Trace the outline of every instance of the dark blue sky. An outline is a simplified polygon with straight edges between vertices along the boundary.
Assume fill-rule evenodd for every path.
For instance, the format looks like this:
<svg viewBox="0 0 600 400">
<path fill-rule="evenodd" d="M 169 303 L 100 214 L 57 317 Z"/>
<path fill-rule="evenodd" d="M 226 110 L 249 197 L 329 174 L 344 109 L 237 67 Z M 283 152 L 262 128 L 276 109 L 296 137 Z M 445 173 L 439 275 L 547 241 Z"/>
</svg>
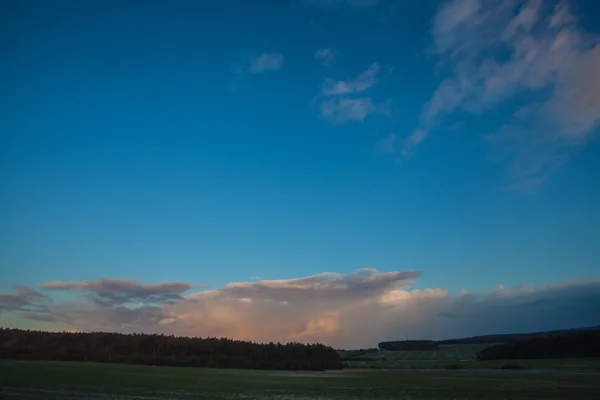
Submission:
<svg viewBox="0 0 600 400">
<path fill-rule="evenodd" d="M 600 53 L 594 23 L 600 16 L 594 2 L 572 1 L 568 15 L 549 2 L 491 6 L 473 0 L 410 2 L 353 0 L 239 1 L 4 1 L 0 24 L 0 110 L 0 291 L 9 291 L 12 284 L 37 285 L 47 282 L 120 278 L 147 282 L 182 281 L 217 289 L 229 283 L 257 279 L 291 279 L 329 271 L 345 274 L 364 267 L 387 271 L 417 270 L 423 273 L 414 287 L 483 291 L 494 287 L 600 277 L 600 142 L 597 135 L 600 118 Z"/>
</svg>

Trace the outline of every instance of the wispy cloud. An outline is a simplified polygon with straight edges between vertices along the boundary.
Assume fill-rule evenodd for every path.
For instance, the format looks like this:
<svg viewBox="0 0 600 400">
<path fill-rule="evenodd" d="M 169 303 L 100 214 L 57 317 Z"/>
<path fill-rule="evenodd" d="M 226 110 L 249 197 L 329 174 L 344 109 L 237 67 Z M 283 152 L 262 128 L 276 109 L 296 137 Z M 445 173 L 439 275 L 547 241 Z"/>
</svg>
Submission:
<svg viewBox="0 0 600 400">
<path fill-rule="evenodd" d="M 523 285 L 513 288 L 498 285 L 486 292 L 476 293 L 464 290 L 455 295 L 441 288 L 419 289 L 410 288 L 421 274 L 414 270 L 383 272 L 372 269 L 361 269 L 349 274 L 328 272 L 300 278 L 281 280 L 264 280 L 231 283 L 220 289 L 185 294 L 184 289 L 193 285 L 165 283 L 153 286 L 127 283 L 114 287 L 105 283 L 85 286 L 79 282 L 42 284 L 42 287 L 70 290 L 81 296 L 76 302 L 52 302 L 48 296 L 21 286 L 16 286 L 16 293 L 0 294 L 0 301 L 11 306 L 2 311 L 19 315 L 27 321 L 60 324 L 60 329 L 99 330 L 126 332 L 156 332 L 181 335 L 222 336 L 261 341 L 319 341 L 341 347 L 356 347 L 373 346 L 380 340 L 425 338 L 436 339 L 491 333 L 546 330 L 596 324 L 600 307 L 600 280 L 577 280 L 541 286 Z M 125 298 L 133 297 L 144 300 L 164 292 L 177 295 L 172 301 L 157 303 L 123 304 L 120 300 L 111 305 L 90 301 L 89 292 L 110 298 L 116 293 L 126 293 Z M 36 313 L 23 309 L 23 304 L 31 301 L 44 302 L 46 309 Z M 129 282 L 113 278 L 112 282 Z"/>
<path fill-rule="evenodd" d="M 416 147 L 424 140 L 425 140 L 427 136 L 427 132 L 422 129 L 417 129 L 411 133 L 404 141 L 401 148 L 401 156 L 407 157 L 411 155 Z"/>
<path fill-rule="evenodd" d="M 351 121 L 356 121 L 363 122 L 368 115 L 374 114 L 389 115 L 389 101 L 376 102 L 369 96 L 363 94 L 377 84 L 382 69 L 378 64 L 374 63 L 353 79 L 345 80 L 338 80 L 326 78 L 319 93 L 316 98 L 319 104 L 319 110 L 322 116 L 332 123 L 339 124 Z"/>
<path fill-rule="evenodd" d="M 252 73 L 260 73 L 268 71 L 274 71 L 278 70 L 283 66 L 284 58 L 280 53 L 263 53 L 258 56 L 252 57 L 250 64 L 247 70 Z"/>
<path fill-rule="evenodd" d="M 0 293 L 0 322 L 2 316 L 7 314 L 18 315 L 32 321 L 44 321 L 55 322 L 55 312 L 51 298 L 37 291 L 22 285 L 13 285 L 14 293 Z"/>
<path fill-rule="evenodd" d="M 334 124 L 342 124 L 351 121 L 356 121 L 363 122 L 368 115 L 373 114 L 387 114 L 389 109 L 387 103 L 374 103 L 370 97 L 361 97 L 357 98 L 341 98 L 326 100 L 320 104 L 320 111 L 323 117 Z"/>
<path fill-rule="evenodd" d="M 322 48 L 324 49 L 320 49 L 315 52 L 315 58 L 324 65 L 328 66 L 334 61 L 335 57 L 335 52 L 330 48 Z"/>
<path fill-rule="evenodd" d="M 250 74 L 257 74 L 276 71 L 282 68 L 284 61 L 283 55 L 279 53 L 262 53 L 262 54 L 250 57 L 250 59 L 243 57 L 242 60 L 231 65 L 229 79 L 226 85 L 227 89 L 232 92 L 237 91 L 243 80 Z"/>
<path fill-rule="evenodd" d="M 44 283 L 40 285 L 41 289 L 60 291 L 77 291 L 86 293 L 91 295 L 94 301 L 107 305 L 115 305 L 129 303 L 165 303 L 180 298 L 182 294 L 197 287 L 185 282 L 166 282 L 158 284 L 144 284 L 133 280 L 104 278 L 88 282 L 69 282 L 57 281 Z"/>
<path fill-rule="evenodd" d="M 13 285 L 12 288 L 16 291 L 13 293 L 0 293 L 0 314 L 4 311 L 28 311 L 39 308 L 44 299 L 47 297 L 41 293 L 22 285 Z"/>
<path fill-rule="evenodd" d="M 301 278 L 282 280 L 261 280 L 253 282 L 230 283 L 221 290 L 221 294 L 229 298 L 292 302 L 300 301 L 315 302 L 340 300 L 345 301 L 352 297 L 357 298 L 371 297 L 382 291 L 405 288 L 412 280 L 420 276 L 420 272 L 411 270 L 407 271 L 381 273 L 374 269 L 361 269 L 347 275 L 329 272 Z"/>
<path fill-rule="evenodd" d="M 377 64 L 372 64 L 369 68 L 360 74 L 355 78 L 347 81 L 341 80 L 335 80 L 330 78 L 326 78 L 322 88 L 322 94 L 325 96 L 331 96 L 358 93 L 362 92 L 370 88 L 376 84 L 378 80 L 378 74 L 381 70 L 381 67 Z"/>
<path fill-rule="evenodd" d="M 439 58 L 440 68 L 449 70 L 450 77 L 441 82 L 431 98 L 423 107 L 419 127 L 407 137 L 402 152 L 408 154 L 443 121 L 445 116 L 458 109 L 480 115 L 502 102 L 514 99 L 530 99 L 516 110 L 513 117 L 488 138 L 493 137 L 495 145 L 504 149 L 507 160 L 512 160 L 509 172 L 510 186 L 532 188 L 536 185 L 519 182 L 542 182 L 568 158 L 568 154 L 588 140 L 600 122 L 600 76 L 596 71 L 600 70 L 600 48 L 598 39 L 584 34 L 569 10 L 567 2 L 532 0 L 453 0 L 443 4 L 434 18 L 432 32 L 433 45 L 432 53 Z M 524 115 L 521 111 L 524 107 L 530 111 Z"/>
</svg>

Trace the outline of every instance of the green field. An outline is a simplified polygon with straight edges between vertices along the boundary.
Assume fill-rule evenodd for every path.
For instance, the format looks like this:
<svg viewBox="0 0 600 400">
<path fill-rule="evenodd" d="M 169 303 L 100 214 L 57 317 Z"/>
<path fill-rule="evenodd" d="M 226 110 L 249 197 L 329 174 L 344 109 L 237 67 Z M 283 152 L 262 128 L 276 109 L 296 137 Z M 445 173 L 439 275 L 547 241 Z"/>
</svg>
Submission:
<svg viewBox="0 0 600 400">
<path fill-rule="evenodd" d="M 524 369 L 535 370 L 581 370 L 600 371 L 600 358 L 579 358 L 577 359 L 540 359 L 518 360 L 492 360 L 480 361 L 476 360 L 464 361 L 441 361 L 387 360 L 359 361 L 351 361 L 345 362 L 348 368 L 363 369 L 444 369 L 451 365 L 466 369 L 480 370 L 495 369 L 500 369 L 504 366 L 509 365 L 518 365 Z"/>
<path fill-rule="evenodd" d="M 360 356 L 354 351 L 343 350 L 339 351 L 341 357 L 357 357 L 361 360 L 344 362 L 349 368 L 398 369 L 443 369 L 450 365 L 457 365 L 466 369 L 497 369 L 508 364 L 515 364 L 527 369 L 559 369 L 582 370 L 600 370 L 600 359 L 596 358 L 580 359 L 556 359 L 534 360 L 504 360 L 478 361 L 476 357 L 478 351 L 495 344 L 490 343 L 486 344 L 466 344 L 444 345 L 440 346 L 440 350 L 434 351 L 383 351 L 361 355 Z"/>
<path fill-rule="evenodd" d="M 440 350 L 424 351 L 383 351 L 361 355 L 357 355 L 355 351 L 339 351 L 342 358 L 350 357 L 355 358 L 360 358 L 362 361 L 348 361 L 347 364 L 352 367 L 359 368 L 377 367 L 384 368 L 400 368 L 414 366 L 423 366 L 431 364 L 447 365 L 476 360 L 476 355 L 480 350 L 495 344 L 493 343 L 485 344 L 465 344 L 441 345 Z"/>
<path fill-rule="evenodd" d="M 413 372 L 409 371 L 375 372 L 328 372 L 318 373 L 296 372 L 227 370 L 78 363 L 17 362 L 0 361 L 0 399 L 36 400 L 49 399 L 72 400 L 88 399 L 97 400 L 115 400 L 242 399 L 284 400 L 371 399 L 441 400 L 528 399 L 598 399 L 600 394 L 600 375 L 518 373 L 506 372 Z"/>
<path fill-rule="evenodd" d="M 483 349 L 494 345 L 494 343 L 486 343 L 482 344 L 467 344 L 441 345 L 440 350 L 424 351 L 382 351 L 375 353 L 364 354 L 361 358 L 372 360 L 386 359 L 389 360 L 420 361 L 445 360 L 449 361 L 470 360 L 476 359 L 476 354 Z"/>
</svg>

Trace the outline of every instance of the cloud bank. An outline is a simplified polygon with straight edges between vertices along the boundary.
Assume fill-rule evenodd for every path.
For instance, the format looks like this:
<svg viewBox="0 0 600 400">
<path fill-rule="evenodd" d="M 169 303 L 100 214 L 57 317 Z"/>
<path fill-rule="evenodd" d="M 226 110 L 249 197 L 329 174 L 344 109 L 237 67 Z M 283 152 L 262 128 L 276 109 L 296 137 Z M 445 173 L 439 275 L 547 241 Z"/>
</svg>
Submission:
<svg viewBox="0 0 600 400">
<path fill-rule="evenodd" d="M 14 311 L 27 312 L 35 310 L 43 309 L 43 299 L 48 298 L 41 293 L 21 285 L 13 285 L 14 293 L 0 293 L 0 313 L 4 311 Z"/>
<path fill-rule="evenodd" d="M 196 287 L 184 282 L 167 282 L 159 284 L 143 284 L 137 281 L 122 279 L 99 279 L 91 282 L 67 282 L 57 281 L 40 284 L 40 288 L 49 290 L 62 291 L 77 291 L 85 294 L 96 303 L 105 304 L 148 303 L 168 303 L 182 298 L 181 294 Z"/>
<path fill-rule="evenodd" d="M 223 336 L 256 341 L 289 341 L 322 342 L 338 347 L 367 347 L 383 340 L 424 338 L 439 339 L 492 333 L 547 330 L 599 324 L 600 318 L 600 280 L 571 281 L 536 287 L 528 284 L 508 290 L 501 285 L 486 293 L 471 293 L 464 291 L 455 295 L 441 288 L 423 289 L 411 288 L 421 273 L 414 271 L 381 272 L 374 269 L 362 269 L 349 274 L 325 273 L 294 279 L 231 283 L 218 290 L 193 291 L 195 286 L 185 283 L 165 283 L 148 285 L 129 280 L 105 279 L 89 282 L 49 282 L 39 286 L 50 294 L 61 292 L 77 295 L 74 301 L 53 301 L 50 296 L 22 286 L 14 286 L 15 293 L 0 293 L 0 321 L 7 316 L 19 316 L 23 326 L 36 321 L 54 323 L 57 327 L 82 331 L 155 332 L 170 334 L 198 336 Z"/>
<path fill-rule="evenodd" d="M 513 116 L 487 137 L 510 164 L 508 179 L 516 186 L 533 191 L 554 171 L 564 163 L 571 152 L 589 140 L 600 123 L 600 55 L 599 38 L 586 35 L 579 26 L 577 18 L 570 12 L 567 2 L 532 0 L 453 0 L 442 4 L 433 20 L 431 53 L 437 58 L 439 70 L 448 76 L 440 84 L 422 110 L 419 126 L 405 140 L 399 152 L 405 156 L 411 155 L 419 144 L 441 125 L 449 114 L 459 111 L 480 115 L 490 112 L 499 105 L 518 99 L 521 105 L 513 111 Z"/>
</svg>

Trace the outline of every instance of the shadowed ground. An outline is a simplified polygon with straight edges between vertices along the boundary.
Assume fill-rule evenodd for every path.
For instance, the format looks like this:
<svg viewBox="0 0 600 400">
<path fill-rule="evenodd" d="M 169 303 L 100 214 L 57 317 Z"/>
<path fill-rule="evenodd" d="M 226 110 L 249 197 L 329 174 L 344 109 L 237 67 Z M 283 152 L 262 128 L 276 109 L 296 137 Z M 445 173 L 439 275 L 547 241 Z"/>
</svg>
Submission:
<svg viewBox="0 0 600 400">
<path fill-rule="evenodd" d="M 471 372 L 427 371 L 333 372 L 315 373 L 268 371 L 224 370 L 78 363 L 54 363 L 1 361 L 0 366 L 0 399 L 62 399 L 66 400 L 83 399 L 152 399 L 156 400 L 169 399 L 343 399 L 471 399 L 475 400 L 490 399 L 598 399 L 600 392 L 600 374 L 579 375 L 575 374 L 513 373 L 508 372 L 500 374 Z"/>
</svg>

